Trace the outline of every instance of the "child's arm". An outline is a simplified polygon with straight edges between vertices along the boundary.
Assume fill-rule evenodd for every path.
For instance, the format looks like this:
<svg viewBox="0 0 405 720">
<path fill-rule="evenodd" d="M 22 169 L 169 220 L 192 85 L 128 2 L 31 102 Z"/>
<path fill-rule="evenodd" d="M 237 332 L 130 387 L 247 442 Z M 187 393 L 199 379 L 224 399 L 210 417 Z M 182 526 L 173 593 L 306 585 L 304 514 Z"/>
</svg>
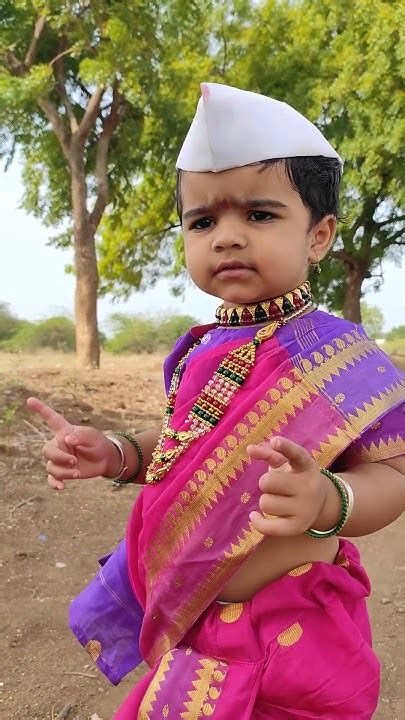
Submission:
<svg viewBox="0 0 405 720">
<path fill-rule="evenodd" d="M 378 462 L 361 464 L 339 474 L 344 480 L 350 484 L 354 492 L 355 502 L 352 515 L 344 527 L 344 535 L 348 537 L 357 537 L 373 533 L 387 526 L 400 516 L 405 508 L 405 455 Z M 329 482 L 324 505 L 314 525 L 314 529 L 325 530 L 334 526 L 339 519 L 341 510 L 340 498 L 333 484 Z"/>
<path fill-rule="evenodd" d="M 134 435 L 142 450 L 143 458 L 143 464 L 142 471 L 135 479 L 136 484 L 143 484 L 145 480 L 146 470 L 152 459 L 152 454 L 158 442 L 160 432 L 160 428 L 154 427 L 141 432 Z M 122 481 L 136 474 L 139 464 L 138 454 L 133 444 L 124 437 L 119 436 L 119 440 L 123 447 L 125 458 L 125 464 L 129 469 L 122 475 Z M 117 476 L 120 467 L 121 459 L 116 448 L 111 442 L 109 457 L 104 477 L 113 478 Z"/>
<path fill-rule="evenodd" d="M 47 463 L 48 483 L 54 490 L 64 490 L 66 481 L 73 479 L 91 478 L 101 476 L 116 477 L 120 470 L 122 459 L 116 446 L 106 436 L 103 432 L 95 428 L 87 426 L 74 426 L 60 414 L 36 398 L 29 398 L 27 404 L 30 409 L 39 414 L 48 426 L 53 435 L 52 439 L 46 442 L 42 451 Z M 158 441 L 160 428 L 152 428 L 135 435 L 136 439 L 140 445 L 144 459 L 144 467 L 145 471 L 150 461 L 152 453 Z M 125 464 L 128 468 L 126 474 L 127 478 L 135 474 L 138 467 L 138 455 L 133 445 L 125 439 L 120 436 L 119 440 L 123 447 L 125 456 Z M 135 482 L 140 483 L 144 481 L 145 474 L 144 469 Z"/>
<path fill-rule="evenodd" d="M 335 527 L 341 516 L 341 498 L 333 483 L 323 475 L 314 459 L 303 447 L 285 438 L 280 437 L 262 445 L 250 446 L 247 451 L 253 459 L 267 461 L 269 471 L 260 477 L 259 484 L 262 493 L 259 504 L 261 512 L 252 512 L 250 518 L 255 528 L 264 535 L 279 536 L 300 535 L 310 528 L 325 531 Z M 351 517 L 345 525 L 342 535 L 355 537 L 372 533 L 390 524 L 405 510 L 405 455 L 380 462 L 361 464 L 339 475 L 352 486 L 354 497 L 354 507 Z"/>
</svg>

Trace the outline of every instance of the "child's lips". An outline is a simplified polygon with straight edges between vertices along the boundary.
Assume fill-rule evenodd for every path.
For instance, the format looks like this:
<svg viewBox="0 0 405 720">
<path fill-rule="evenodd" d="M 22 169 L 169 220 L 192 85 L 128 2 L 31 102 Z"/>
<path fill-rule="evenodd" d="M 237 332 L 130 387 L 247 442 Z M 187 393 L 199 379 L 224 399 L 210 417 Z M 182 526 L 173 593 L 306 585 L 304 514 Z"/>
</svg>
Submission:
<svg viewBox="0 0 405 720">
<path fill-rule="evenodd" d="M 248 273 L 253 271 L 252 267 L 240 262 L 230 263 L 224 262 L 219 265 L 216 269 L 214 273 L 215 276 L 226 277 L 235 277 L 242 276 Z"/>
</svg>

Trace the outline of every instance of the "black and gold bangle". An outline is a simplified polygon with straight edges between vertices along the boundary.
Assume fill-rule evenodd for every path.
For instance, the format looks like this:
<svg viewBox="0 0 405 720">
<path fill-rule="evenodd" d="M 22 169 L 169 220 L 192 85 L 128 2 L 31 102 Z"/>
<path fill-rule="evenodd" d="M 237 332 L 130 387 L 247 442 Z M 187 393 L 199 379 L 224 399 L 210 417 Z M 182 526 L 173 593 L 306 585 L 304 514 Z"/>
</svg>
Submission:
<svg viewBox="0 0 405 720">
<path fill-rule="evenodd" d="M 325 531 L 320 531 L 312 528 L 307 530 L 305 534 L 313 538 L 319 539 L 323 539 L 338 535 L 346 523 L 350 515 L 353 505 L 350 501 L 349 495 L 347 491 L 343 480 L 326 469 L 321 469 L 320 472 L 332 481 L 339 493 L 341 500 L 341 515 L 337 524 L 329 530 Z"/>
<path fill-rule="evenodd" d="M 138 466 L 136 471 L 133 475 L 126 479 L 118 478 L 114 480 L 115 483 L 121 485 L 133 483 L 135 482 L 142 472 L 144 464 L 144 460 L 143 453 L 141 446 L 135 437 L 127 433 L 119 431 L 114 431 L 114 435 L 120 436 L 124 438 L 130 442 L 135 449 L 137 454 L 138 460 Z"/>
</svg>

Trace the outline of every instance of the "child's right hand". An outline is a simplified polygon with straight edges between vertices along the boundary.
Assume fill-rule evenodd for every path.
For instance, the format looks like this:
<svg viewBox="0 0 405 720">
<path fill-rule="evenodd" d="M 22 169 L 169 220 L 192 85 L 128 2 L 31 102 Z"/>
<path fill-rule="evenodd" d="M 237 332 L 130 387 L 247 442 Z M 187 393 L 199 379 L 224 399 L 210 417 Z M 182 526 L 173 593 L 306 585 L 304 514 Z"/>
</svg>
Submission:
<svg viewBox="0 0 405 720">
<path fill-rule="evenodd" d="M 32 397 L 27 400 L 28 409 L 39 414 L 46 423 L 53 434 L 53 438 L 45 443 L 42 452 L 47 461 L 48 483 L 55 490 L 64 490 L 66 480 L 82 478 L 90 478 L 102 475 L 114 477 L 115 470 L 119 469 L 120 461 L 117 450 L 101 431 L 92 427 L 72 425 L 60 414 L 36 398 Z"/>
</svg>

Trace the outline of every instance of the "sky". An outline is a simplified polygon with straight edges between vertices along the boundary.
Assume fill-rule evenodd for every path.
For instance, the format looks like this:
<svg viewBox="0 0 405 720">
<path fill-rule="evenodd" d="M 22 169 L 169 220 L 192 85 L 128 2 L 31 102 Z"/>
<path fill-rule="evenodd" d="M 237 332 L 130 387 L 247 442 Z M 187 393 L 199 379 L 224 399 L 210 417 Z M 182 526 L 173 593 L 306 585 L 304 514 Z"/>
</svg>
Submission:
<svg viewBox="0 0 405 720">
<path fill-rule="evenodd" d="M 20 167 L 15 161 L 6 173 L 0 170 L 0 302 L 6 302 L 17 316 L 30 320 L 37 320 L 57 314 L 67 314 L 73 317 L 74 277 L 65 273 L 64 266 L 72 262 L 72 253 L 47 246 L 47 241 L 52 231 L 42 225 L 40 221 L 19 208 L 23 190 Z M 108 298 L 99 300 L 99 318 L 101 328 L 108 329 L 107 318 L 114 312 L 163 314 L 176 312 L 191 315 L 201 322 L 212 322 L 218 300 L 205 294 L 190 283 L 186 289 L 183 298 L 172 297 L 168 280 L 161 280 L 156 286 L 142 293 L 134 293 L 127 302 L 114 302 Z M 383 266 L 384 274 L 384 284 L 379 292 L 372 291 L 366 295 L 367 302 L 381 308 L 385 318 L 385 330 L 405 322 L 404 268 L 399 268 L 386 262 Z"/>
</svg>

